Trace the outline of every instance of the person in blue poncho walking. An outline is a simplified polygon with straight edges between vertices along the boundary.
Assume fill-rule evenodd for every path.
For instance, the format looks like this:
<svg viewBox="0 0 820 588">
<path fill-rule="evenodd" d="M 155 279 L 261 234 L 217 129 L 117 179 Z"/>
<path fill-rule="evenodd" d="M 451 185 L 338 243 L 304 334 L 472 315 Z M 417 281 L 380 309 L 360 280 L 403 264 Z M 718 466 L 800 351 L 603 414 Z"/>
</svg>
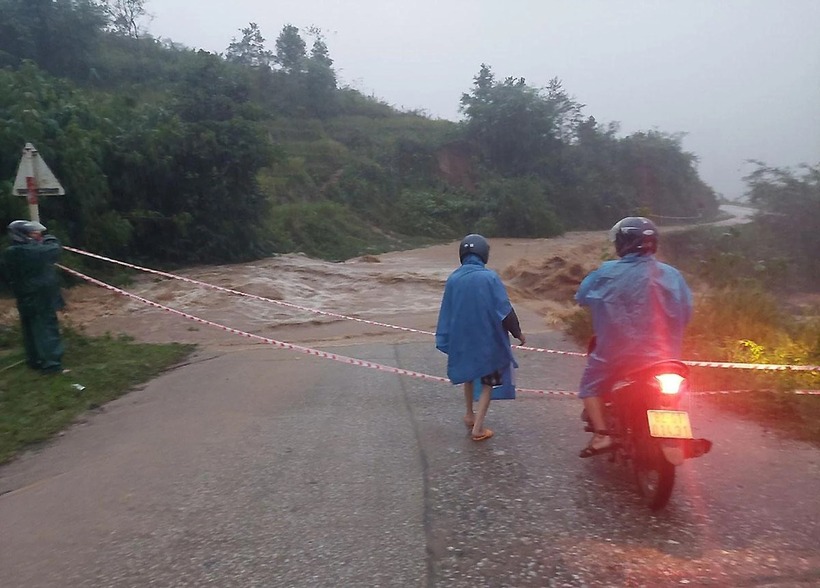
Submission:
<svg viewBox="0 0 820 588">
<path fill-rule="evenodd" d="M 463 384 L 466 407 L 464 423 L 470 429 L 473 441 L 483 441 L 493 436 L 493 432 L 483 425 L 490 404 L 493 387 L 501 384 L 503 370 L 517 367 L 511 351 L 509 332 L 523 345 L 526 341 L 504 286 L 497 273 L 485 267 L 489 257 L 490 245 L 482 235 L 469 234 L 459 244 L 459 258 L 462 264 L 447 279 L 439 313 L 436 334 L 436 347 L 447 355 L 447 376 L 453 384 Z M 482 388 L 475 413 L 473 409 L 473 382 L 476 378 L 481 380 Z"/>
<path fill-rule="evenodd" d="M 607 432 L 600 395 L 610 389 L 620 375 L 643 367 L 656 361 L 679 358 L 685 328 L 692 315 L 692 295 L 686 281 L 678 270 L 657 260 L 658 230 L 653 222 L 643 217 L 626 217 L 614 225 L 610 232 L 610 238 L 620 259 L 606 262 L 586 276 L 580 285 L 575 297 L 579 305 L 590 308 L 595 338 L 580 384 L 579 396 L 596 432 L 587 446 L 579 453 L 582 459 L 612 450 L 613 441 Z"/>
</svg>

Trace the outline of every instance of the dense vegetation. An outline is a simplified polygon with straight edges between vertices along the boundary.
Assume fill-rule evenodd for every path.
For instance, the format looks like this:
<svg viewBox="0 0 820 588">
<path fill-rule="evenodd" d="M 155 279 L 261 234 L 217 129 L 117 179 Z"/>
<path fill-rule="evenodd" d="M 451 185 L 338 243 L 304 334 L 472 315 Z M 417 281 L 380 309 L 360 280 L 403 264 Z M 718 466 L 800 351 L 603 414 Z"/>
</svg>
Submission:
<svg viewBox="0 0 820 588">
<path fill-rule="evenodd" d="M 376 99 L 338 85 L 332 59 L 321 30 L 285 26 L 269 50 L 258 24 L 249 23 L 221 54 L 196 51 L 146 35 L 137 24 L 145 11 L 144 0 L 0 0 L 0 224 L 25 215 L 25 201 L 10 191 L 22 146 L 33 142 L 66 188 L 66 196 L 42 201 L 41 218 L 64 242 L 100 253 L 163 264 L 238 261 L 295 249 L 333 259 L 430 239 L 451 239 L 472 230 L 500 236 L 552 236 L 567 229 L 605 227 L 634 209 L 672 216 L 711 216 L 718 207 L 714 193 L 697 177 L 694 156 L 682 151 L 679 137 L 653 131 L 618 137 L 617 125 L 601 126 L 554 79 L 539 89 L 516 77 L 497 80 L 489 66 L 483 64 L 461 101 L 464 122 L 433 120 L 422 113 L 399 111 Z"/>
<path fill-rule="evenodd" d="M 789 170 L 769 168 L 761 164 L 748 178 L 750 200 L 761 210 L 753 223 L 729 228 L 703 228 L 669 236 L 664 241 L 665 252 L 672 262 L 703 287 L 690 344 L 690 354 L 699 353 L 703 358 L 720 356 L 739 361 L 763 363 L 820 365 L 820 330 L 818 300 L 810 294 L 820 292 L 820 276 L 817 253 L 820 245 L 820 167 L 805 167 L 802 174 Z M 803 378 L 776 378 L 748 373 L 743 382 L 802 387 L 820 387 L 819 375 Z"/>
</svg>

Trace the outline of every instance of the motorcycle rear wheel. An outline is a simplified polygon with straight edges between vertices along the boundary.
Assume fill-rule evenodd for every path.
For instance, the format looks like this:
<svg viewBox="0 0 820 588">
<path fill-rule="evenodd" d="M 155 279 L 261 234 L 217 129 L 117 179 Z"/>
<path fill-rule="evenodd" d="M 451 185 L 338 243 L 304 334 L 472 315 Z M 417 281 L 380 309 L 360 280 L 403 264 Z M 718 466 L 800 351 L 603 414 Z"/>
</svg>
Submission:
<svg viewBox="0 0 820 588">
<path fill-rule="evenodd" d="M 669 500 L 674 486 L 675 476 L 675 467 L 665 459 L 657 447 L 653 447 L 654 451 L 651 451 L 651 455 L 646 455 L 637 459 L 634 466 L 634 472 L 639 492 L 650 510 L 657 511 L 665 507 Z"/>
</svg>

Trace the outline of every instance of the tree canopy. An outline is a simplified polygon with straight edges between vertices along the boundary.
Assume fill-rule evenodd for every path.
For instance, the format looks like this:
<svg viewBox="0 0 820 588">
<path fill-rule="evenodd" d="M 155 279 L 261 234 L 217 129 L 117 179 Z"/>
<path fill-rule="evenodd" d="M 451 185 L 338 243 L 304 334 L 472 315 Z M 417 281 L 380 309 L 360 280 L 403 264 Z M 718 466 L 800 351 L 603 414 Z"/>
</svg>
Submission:
<svg viewBox="0 0 820 588">
<path fill-rule="evenodd" d="M 820 237 L 820 164 L 801 166 L 797 169 L 771 167 L 757 161 L 757 169 L 745 178 L 750 188 L 749 199 L 751 203 L 760 206 L 761 212 L 756 221 L 765 229 L 769 240 L 777 244 L 777 248 L 794 260 L 798 266 L 797 279 L 809 283 L 815 287 L 820 286 Z"/>
<path fill-rule="evenodd" d="M 465 128 L 467 138 L 476 145 L 485 166 L 504 177 L 532 176 L 542 183 L 541 197 L 516 206 L 518 215 L 532 214 L 533 206 L 553 210 L 567 226 L 593 228 L 613 223 L 628 212 L 640 209 L 649 213 L 692 218 L 715 213 L 717 202 L 714 192 L 701 181 L 697 173 L 695 156 L 682 151 L 680 137 L 655 131 L 635 133 L 623 138 L 616 138 L 617 125 L 601 129 L 594 117 L 584 118 L 582 105 L 565 91 L 560 80 L 553 77 L 545 88 L 533 88 L 522 78 L 509 77 L 498 83 L 489 65 L 482 64 L 470 92 L 462 95 L 461 108 L 466 117 Z"/>
<path fill-rule="evenodd" d="M 26 213 L 23 200 L 11 194 L 11 184 L 22 147 L 32 141 L 67 188 L 65 198 L 47 199 L 42 206 L 44 221 L 69 243 L 98 252 L 173 264 L 232 261 L 298 249 L 333 257 L 376 242 L 400 243 L 405 238 L 450 239 L 478 229 L 490 236 L 552 236 L 567 229 L 608 227 L 621 216 L 639 211 L 658 215 L 691 216 L 714 214 L 717 204 L 714 194 L 697 176 L 695 156 L 682 151 L 679 136 L 653 131 L 619 137 L 617 125 L 601 126 L 555 77 L 540 89 L 515 76 L 497 80 L 489 64 L 482 64 L 471 88 L 461 97 L 462 123 L 434 120 L 420 112 L 407 112 L 339 84 L 327 40 L 320 28 L 284 25 L 270 48 L 260 27 L 252 21 L 240 30 L 222 54 L 198 51 L 152 37 L 137 24 L 147 15 L 144 0 L 0 0 L 0 121 L 0 207 L 7 222 Z"/>
<path fill-rule="evenodd" d="M 252 67 L 260 67 L 269 68 L 274 61 L 274 57 L 273 53 L 265 48 L 265 40 L 261 33 L 259 26 L 255 23 L 251 22 L 247 28 L 241 29 L 243 37 L 238 41 L 234 38 L 228 47 L 225 54 L 227 60 L 237 64 Z"/>
</svg>

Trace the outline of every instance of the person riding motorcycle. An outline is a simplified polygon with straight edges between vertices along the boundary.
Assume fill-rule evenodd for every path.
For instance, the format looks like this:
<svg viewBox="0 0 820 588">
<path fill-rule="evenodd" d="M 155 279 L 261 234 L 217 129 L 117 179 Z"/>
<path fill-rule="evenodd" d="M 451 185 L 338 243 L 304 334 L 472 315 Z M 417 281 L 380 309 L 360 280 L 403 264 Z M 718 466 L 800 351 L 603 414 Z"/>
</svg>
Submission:
<svg viewBox="0 0 820 588">
<path fill-rule="evenodd" d="M 638 369 L 656 361 L 680 358 L 683 334 L 692 314 L 692 295 L 686 281 L 677 269 L 654 258 L 658 244 L 658 230 L 653 222 L 643 217 L 626 217 L 617 222 L 610 231 L 609 235 L 619 259 L 605 262 L 586 276 L 580 285 L 575 297 L 580 306 L 590 308 L 595 339 L 580 383 L 579 394 L 595 432 L 589 443 L 578 455 L 584 459 L 613 449 L 613 440 L 607 430 L 600 395 L 612 387 L 620 375 Z"/>
<path fill-rule="evenodd" d="M 64 306 L 55 265 L 62 251 L 59 241 L 52 235 L 43 235 L 47 228 L 37 221 L 15 220 L 7 228 L 12 245 L 6 249 L 3 256 L 5 276 L 15 296 L 20 317 L 27 365 L 44 373 L 62 373 L 63 344 L 61 339 L 56 311 Z"/>
</svg>

